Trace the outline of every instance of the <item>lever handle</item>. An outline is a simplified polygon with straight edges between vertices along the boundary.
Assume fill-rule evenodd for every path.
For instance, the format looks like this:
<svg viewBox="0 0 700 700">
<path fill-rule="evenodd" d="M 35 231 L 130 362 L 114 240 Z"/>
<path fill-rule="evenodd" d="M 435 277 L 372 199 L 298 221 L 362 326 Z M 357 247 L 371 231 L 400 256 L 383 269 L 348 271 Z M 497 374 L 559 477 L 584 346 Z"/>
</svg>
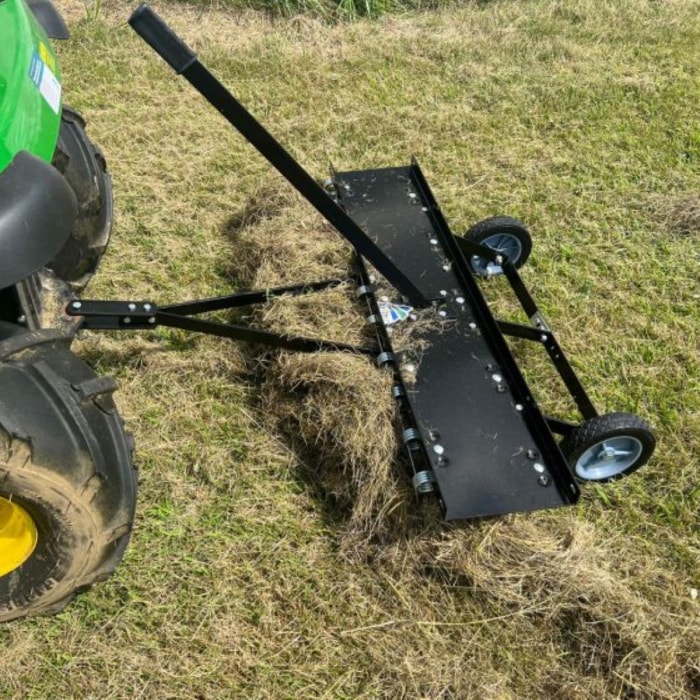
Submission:
<svg viewBox="0 0 700 700">
<path fill-rule="evenodd" d="M 133 12 L 128 21 L 131 26 L 179 75 L 187 70 L 197 59 L 196 55 L 164 21 L 161 17 L 146 4 L 142 4 Z"/>
</svg>

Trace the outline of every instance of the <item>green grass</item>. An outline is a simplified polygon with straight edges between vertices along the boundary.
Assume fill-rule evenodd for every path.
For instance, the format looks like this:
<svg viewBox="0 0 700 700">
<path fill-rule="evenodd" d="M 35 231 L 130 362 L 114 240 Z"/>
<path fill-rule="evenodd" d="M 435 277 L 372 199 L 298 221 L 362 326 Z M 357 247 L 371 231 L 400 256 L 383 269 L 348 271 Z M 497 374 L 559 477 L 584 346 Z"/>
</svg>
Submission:
<svg viewBox="0 0 700 700">
<path fill-rule="evenodd" d="M 455 232 L 482 218 L 504 212 L 528 222 L 536 243 L 524 275 L 600 409 L 637 411 L 655 427 L 660 445 L 652 462 L 635 476 L 608 488 L 586 488 L 579 507 L 487 521 L 433 534 L 417 522 L 359 558 L 346 546 L 346 521 L 308 476 L 308 464 L 262 412 L 251 355 L 242 347 L 172 331 L 139 336 L 88 335 L 77 348 L 99 371 L 118 376 L 120 410 L 136 439 L 141 481 L 136 531 L 119 571 L 54 618 L 30 620 L 1 627 L 0 698 L 602 698 L 690 698 L 700 692 L 699 556 L 698 537 L 700 426 L 700 221 L 695 213 L 700 192 L 700 6 L 692 2 L 488 2 L 333 25 L 305 14 L 284 20 L 213 4 L 160 3 L 158 7 L 199 54 L 313 174 L 324 178 L 329 160 L 340 170 L 398 165 L 417 155 Z M 250 268 L 264 239 L 291 251 L 322 228 L 257 155 L 123 25 L 131 5 L 105 2 L 96 13 L 62 0 L 74 37 L 60 48 L 67 101 L 87 115 L 91 134 L 105 151 L 115 183 L 117 222 L 114 240 L 88 296 L 172 301 L 219 294 L 255 278 Z M 249 226 L 237 225 L 254 202 L 259 214 Z M 555 399 L 554 387 L 544 383 L 544 398 Z"/>
<path fill-rule="evenodd" d="M 387 13 L 432 9 L 459 4 L 459 0 L 196 0 L 186 4 L 208 7 L 228 8 L 235 10 L 253 9 L 266 12 L 273 16 L 291 16 L 301 14 L 306 14 L 319 17 L 325 20 L 354 19 L 362 17 L 375 18 Z"/>
</svg>

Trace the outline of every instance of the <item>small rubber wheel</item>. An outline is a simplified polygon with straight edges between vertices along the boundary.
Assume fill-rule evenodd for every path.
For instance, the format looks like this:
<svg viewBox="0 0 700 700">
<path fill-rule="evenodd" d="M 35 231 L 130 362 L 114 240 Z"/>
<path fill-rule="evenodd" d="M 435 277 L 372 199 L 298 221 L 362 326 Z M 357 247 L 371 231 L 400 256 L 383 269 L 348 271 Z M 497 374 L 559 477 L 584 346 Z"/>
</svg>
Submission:
<svg viewBox="0 0 700 700">
<path fill-rule="evenodd" d="M 650 428 L 641 418 L 629 413 L 617 412 L 594 417 L 578 426 L 561 442 L 560 447 L 576 478 L 581 481 L 609 482 L 624 477 L 637 470 L 648 461 L 655 449 L 656 439 Z"/>
<path fill-rule="evenodd" d="M 53 330 L 13 333 L 0 342 L 0 623 L 30 615 L 57 613 L 80 591 L 111 575 L 126 550 L 133 524 L 137 482 L 132 460 L 133 441 L 124 429 L 111 395 L 116 386 L 113 379 L 98 376 L 70 350 L 70 339 Z"/>
<path fill-rule="evenodd" d="M 532 239 L 530 233 L 523 223 L 514 218 L 506 216 L 498 216 L 485 219 L 474 225 L 464 234 L 464 238 L 492 249 L 502 256 L 507 257 L 516 268 L 520 267 L 527 261 L 532 249 Z M 478 275 L 483 277 L 498 275 L 503 273 L 502 266 L 477 255 L 473 255 L 470 260 L 473 271 Z"/>
</svg>

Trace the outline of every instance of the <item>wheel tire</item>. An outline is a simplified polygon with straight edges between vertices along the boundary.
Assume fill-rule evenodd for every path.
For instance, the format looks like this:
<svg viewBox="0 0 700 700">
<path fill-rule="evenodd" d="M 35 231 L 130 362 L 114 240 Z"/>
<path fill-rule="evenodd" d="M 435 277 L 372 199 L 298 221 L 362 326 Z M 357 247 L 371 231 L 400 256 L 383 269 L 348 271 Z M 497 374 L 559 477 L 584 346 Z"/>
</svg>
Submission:
<svg viewBox="0 0 700 700">
<path fill-rule="evenodd" d="M 124 555 L 133 525 L 136 494 L 136 477 L 131 457 L 133 445 L 122 424 L 111 395 L 116 386 L 113 379 L 99 377 L 70 350 L 70 340 L 53 329 L 12 335 L 0 342 L 0 515 L 14 515 L 14 523 L 25 523 L 23 535 L 36 538 L 35 547 L 22 543 L 21 538 L 0 541 L 0 622 L 27 616 L 58 612 L 80 591 L 111 574 Z M 0 535 L 8 519 L 0 517 Z"/>
<path fill-rule="evenodd" d="M 618 412 L 594 417 L 578 426 L 561 442 L 560 447 L 578 481 L 610 482 L 628 475 L 637 470 L 647 462 L 654 452 L 656 441 L 654 434 L 649 427 L 641 418 L 629 413 Z"/>
<path fill-rule="evenodd" d="M 85 129 L 86 123 L 80 114 L 64 105 L 61 117 L 61 126 L 53 164 L 63 175 L 75 193 L 78 204 L 78 215 L 73 232 L 63 248 L 48 266 L 76 292 L 83 290 L 95 272 L 109 242 L 113 220 L 113 202 L 112 183 L 102 151 L 88 137 Z"/>
<path fill-rule="evenodd" d="M 463 236 L 471 241 L 488 247 L 507 257 L 516 268 L 520 268 L 528 259 L 532 249 L 532 238 L 527 228 L 519 220 L 506 216 L 498 216 L 485 219 L 472 226 Z M 480 276 L 490 276 L 502 274 L 503 270 L 501 266 L 490 262 L 479 256 L 471 256 L 470 263 L 473 271 Z"/>
</svg>

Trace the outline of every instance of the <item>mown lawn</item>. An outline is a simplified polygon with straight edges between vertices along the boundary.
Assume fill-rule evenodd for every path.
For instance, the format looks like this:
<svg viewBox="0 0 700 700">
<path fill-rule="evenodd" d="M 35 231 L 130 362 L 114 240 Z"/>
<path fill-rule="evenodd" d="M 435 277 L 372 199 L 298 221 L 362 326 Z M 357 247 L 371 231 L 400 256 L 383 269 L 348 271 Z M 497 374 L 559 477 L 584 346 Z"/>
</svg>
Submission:
<svg viewBox="0 0 700 700">
<path fill-rule="evenodd" d="M 277 361 L 223 341 L 163 330 L 145 336 L 87 335 L 77 343 L 82 355 L 121 383 L 117 403 L 136 440 L 141 485 L 136 527 L 126 558 L 114 577 L 81 597 L 61 614 L 2 626 L 1 698 L 538 698 L 690 698 L 700 694 L 700 550 L 698 538 L 700 427 L 700 7 L 696 1 L 510 2 L 503 0 L 333 24 L 305 14 L 282 18 L 212 3 L 159 2 L 157 7 L 207 63 L 313 174 L 324 179 L 330 161 L 340 170 L 400 165 L 417 156 L 455 232 L 485 217 L 505 212 L 528 222 L 536 241 L 524 274 L 601 411 L 636 411 L 655 427 L 659 443 L 653 461 L 635 476 L 606 488 L 588 488 L 576 508 L 438 528 L 429 505 L 411 504 L 410 528 L 390 529 L 359 545 L 349 507 L 339 508 L 313 475 L 322 440 L 302 451 L 280 426 L 266 390 L 278 377 Z M 117 217 L 114 241 L 87 296 L 174 302 L 294 274 L 316 264 L 300 255 L 310 237 L 331 240 L 323 226 L 234 132 L 124 25 L 133 2 L 77 3 L 59 0 L 74 35 L 60 50 L 67 102 L 84 113 L 114 175 Z"/>
</svg>

